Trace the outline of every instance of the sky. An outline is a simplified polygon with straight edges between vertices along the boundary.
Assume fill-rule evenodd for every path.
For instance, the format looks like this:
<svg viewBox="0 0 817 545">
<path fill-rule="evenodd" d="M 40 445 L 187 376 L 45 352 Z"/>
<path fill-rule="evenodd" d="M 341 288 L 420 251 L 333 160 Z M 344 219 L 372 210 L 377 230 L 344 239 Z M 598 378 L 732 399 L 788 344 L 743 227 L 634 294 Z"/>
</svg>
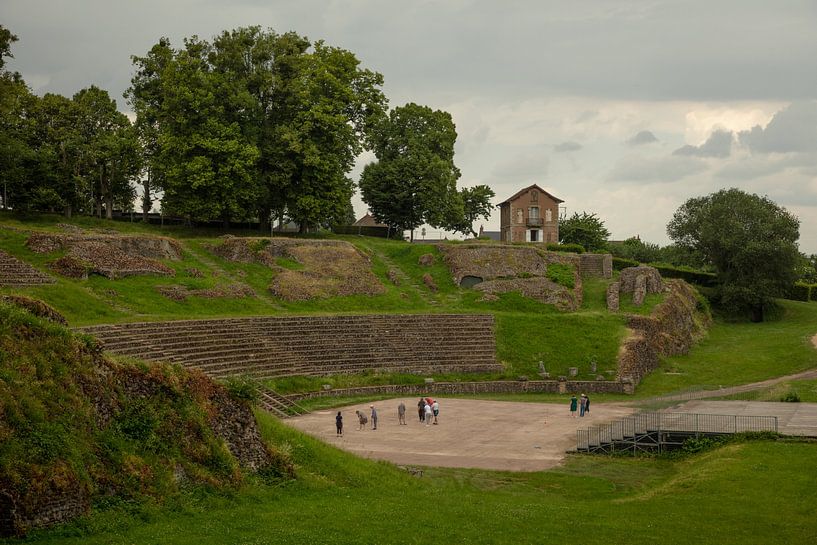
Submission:
<svg viewBox="0 0 817 545">
<path fill-rule="evenodd" d="M 393 107 L 412 102 L 451 112 L 457 127 L 456 163 L 462 173 L 459 187 L 487 184 L 496 192 L 496 205 L 533 182 L 564 201 L 563 213 L 597 213 L 617 240 L 634 236 L 663 245 L 669 242 L 665 229 L 675 210 L 688 199 L 732 187 L 771 198 L 800 218 L 801 251 L 817 254 L 817 2 L 810 0 L 619 0 L 524 0 L 503 2 L 482 0 L 297 0 L 179 0 L 0 0 L 0 22 L 18 36 L 9 67 L 20 72 L 36 93 L 55 92 L 69 96 L 92 83 L 108 90 L 125 113 L 130 109 L 122 97 L 133 72 L 130 55 L 142 55 L 164 35 L 176 46 L 192 34 L 208 39 L 223 30 L 252 25 L 296 33 L 353 51 L 364 67 L 380 72 L 385 78 L 384 91 Z M 487 230 L 499 230 L 498 209 L 489 220 L 477 222 Z M 363 154 L 351 176 L 355 179 L 371 155 Z M 364 202 L 354 197 L 358 217 L 367 212 Z"/>
</svg>

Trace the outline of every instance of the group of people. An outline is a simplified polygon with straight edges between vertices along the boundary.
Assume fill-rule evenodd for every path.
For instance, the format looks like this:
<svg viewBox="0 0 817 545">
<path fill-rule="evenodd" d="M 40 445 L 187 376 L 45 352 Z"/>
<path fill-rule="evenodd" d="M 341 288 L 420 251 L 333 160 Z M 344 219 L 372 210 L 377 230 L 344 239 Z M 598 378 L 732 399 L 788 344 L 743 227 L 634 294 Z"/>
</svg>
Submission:
<svg viewBox="0 0 817 545">
<path fill-rule="evenodd" d="M 580 417 L 584 417 L 586 413 L 590 413 L 590 399 L 586 394 L 582 393 L 579 400 L 577 400 L 576 396 L 572 394 L 570 401 L 570 409 L 571 417 L 576 418 L 576 413 L 578 407 Z"/>
<path fill-rule="evenodd" d="M 438 425 L 439 405 L 437 401 L 430 398 L 420 398 L 417 405 L 418 407 L 419 422 L 424 422 L 426 426 L 431 424 Z"/>
<path fill-rule="evenodd" d="M 438 425 L 439 404 L 436 400 L 429 398 L 420 398 L 418 405 L 418 413 L 420 422 L 429 425 Z M 406 425 L 406 405 L 401 401 L 397 407 L 398 421 L 398 425 Z M 358 421 L 358 431 L 365 429 L 369 419 L 365 413 L 359 410 L 355 411 Z M 343 436 L 343 416 L 341 410 L 336 413 L 336 436 Z M 374 405 L 370 405 L 370 411 L 372 426 L 372 430 L 377 430 L 378 414 Z"/>
</svg>

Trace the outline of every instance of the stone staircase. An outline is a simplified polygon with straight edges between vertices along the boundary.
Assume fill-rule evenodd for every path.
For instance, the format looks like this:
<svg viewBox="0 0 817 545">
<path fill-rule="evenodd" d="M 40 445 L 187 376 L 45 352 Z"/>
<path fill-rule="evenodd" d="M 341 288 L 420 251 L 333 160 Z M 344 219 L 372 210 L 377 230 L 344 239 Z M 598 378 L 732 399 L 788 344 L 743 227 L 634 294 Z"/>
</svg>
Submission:
<svg viewBox="0 0 817 545">
<path fill-rule="evenodd" d="M 0 251 L 0 286 L 30 286 L 54 283 L 54 279 L 43 273 L 26 263 L 1 250 Z"/>
<path fill-rule="evenodd" d="M 320 376 L 369 372 L 396 372 L 416 374 L 459 372 L 493 372 L 503 369 L 496 359 L 494 320 L 492 315 L 381 315 L 264 317 L 119 324 L 87 327 L 80 330 L 99 338 L 108 352 L 154 361 L 165 361 L 198 368 L 214 378 L 243 375 L 258 379 L 297 375 Z"/>
<path fill-rule="evenodd" d="M 258 405 L 265 410 L 282 419 L 307 413 L 308 411 L 290 399 L 260 384 L 256 387 L 258 394 Z"/>
</svg>

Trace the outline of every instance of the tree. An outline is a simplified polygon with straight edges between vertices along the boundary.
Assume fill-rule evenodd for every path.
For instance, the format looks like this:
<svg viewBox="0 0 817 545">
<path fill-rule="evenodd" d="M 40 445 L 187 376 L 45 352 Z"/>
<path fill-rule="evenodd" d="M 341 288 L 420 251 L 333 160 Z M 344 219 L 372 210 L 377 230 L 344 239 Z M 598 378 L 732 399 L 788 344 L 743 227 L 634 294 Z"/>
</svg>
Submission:
<svg viewBox="0 0 817 545">
<path fill-rule="evenodd" d="M 462 213 L 459 217 L 455 217 L 453 221 L 443 226 L 452 231 L 470 235 L 475 238 L 479 235 L 473 228 L 473 224 L 481 217 L 487 220 L 490 216 L 491 212 L 494 207 L 490 202 L 495 195 L 494 191 L 487 185 L 479 185 L 469 188 L 463 188 L 459 190 L 458 197 L 462 204 Z M 457 208 L 452 207 L 452 211 L 456 214 Z"/>
<path fill-rule="evenodd" d="M 765 311 L 773 302 L 773 298 L 781 295 L 795 280 L 799 254 L 796 242 L 799 237 L 799 220 L 785 209 L 767 198 L 733 188 L 719 191 L 708 196 L 689 199 L 675 213 L 667 228 L 668 235 L 680 246 L 697 252 L 714 267 L 719 282 L 716 299 L 727 312 L 735 314 L 750 314 L 752 321 L 763 321 Z"/>
<path fill-rule="evenodd" d="M 399 230 L 411 229 L 413 238 L 413 230 L 424 223 L 437 227 L 447 225 L 454 218 L 462 217 L 463 203 L 456 190 L 456 182 L 461 174 L 453 162 L 456 133 L 453 121 L 449 113 L 411 103 L 392 110 L 373 132 L 372 143 L 378 161 L 367 165 L 362 172 L 359 184 L 363 198 L 374 216 L 385 223 Z"/>
<path fill-rule="evenodd" d="M 589 251 L 597 251 L 605 249 L 610 233 L 605 226 L 603 221 L 597 217 L 595 213 L 589 215 L 586 211 L 581 214 L 575 213 L 569 218 L 559 222 L 559 239 L 562 244 L 579 244 Z"/>
<path fill-rule="evenodd" d="M 281 35 L 252 26 L 222 32 L 209 43 L 195 37 L 185 40 L 185 49 L 175 52 L 164 38 L 144 57 L 133 57 L 137 70 L 128 93 L 135 110 L 156 135 L 157 151 L 151 174 L 160 175 L 164 189 L 163 206 L 196 219 L 207 219 L 218 212 L 226 221 L 232 216 L 257 217 L 264 223 L 273 217 L 294 219 L 302 228 L 339 221 L 355 186 L 347 176 L 367 142 L 365 136 L 374 120 L 382 116 L 386 101 L 381 91 L 382 75 L 362 69 L 353 53 L 318 42 L 314 44 L 292 32 Z"/>
</svg>

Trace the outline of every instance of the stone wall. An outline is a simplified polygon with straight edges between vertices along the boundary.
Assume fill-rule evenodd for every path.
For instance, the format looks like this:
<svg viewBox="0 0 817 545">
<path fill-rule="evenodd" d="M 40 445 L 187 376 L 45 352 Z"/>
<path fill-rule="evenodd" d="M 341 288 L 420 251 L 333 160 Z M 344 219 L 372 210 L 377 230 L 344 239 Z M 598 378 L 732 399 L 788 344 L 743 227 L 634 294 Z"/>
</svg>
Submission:
<svg viewBox="0 0 817 545">
<path fill-rule="evenodd" d="M 429 394 L 448 395 L 457 394 L 532 393 L 632 393 L 631 384 L 627 381 L 571 381 L 548 380 L 544 381 L 491 381 L 469 382 L 436 382 L 429 384 L 411 384 L 370 386 L 324 390 L 286 396 L 291 400 L 296 401 L 307 398 L 347 396 L 377 396 L 388 395 L 399 396 Z"/>
<path fill-rule="evenodd" d="M 612 278 L 612 254 L 594 254 L 586 253 L 579 255 L 580 261 L 580 272 L 582 276 L 589 277 L 593 277 Z"/>
<path fill-rule="evenodd" d="M 704 336 L 711 323 L 711 316 L 704 310 L 698 308 L 697 292 L 688 284 L 681 280 L 671 280 L 666 283 L 666 296 L 664 301 L 654 309 L 652 315 L 648 316 L 631 315 L 628 319 L 630 334 L 621 347 L 618 360 L 618 376 L 620 380 L 629 380 L 635 385 L 647 374 L 658 367 L 661 357 L 686 354 L 695 342 Z"/>
<path fill-rule="evenodd" d="M 647 266 L 640 266 L 636 267 L 629 267 L 622 270 L 619 278 L 621 293 L 634 293 L 636 289 L 636 285 L 639 277 L 644 277 L 646 293 L 660 293 L 663 289 L 663 284 L 661 276 L 657 269 Z"/>
</svg>

